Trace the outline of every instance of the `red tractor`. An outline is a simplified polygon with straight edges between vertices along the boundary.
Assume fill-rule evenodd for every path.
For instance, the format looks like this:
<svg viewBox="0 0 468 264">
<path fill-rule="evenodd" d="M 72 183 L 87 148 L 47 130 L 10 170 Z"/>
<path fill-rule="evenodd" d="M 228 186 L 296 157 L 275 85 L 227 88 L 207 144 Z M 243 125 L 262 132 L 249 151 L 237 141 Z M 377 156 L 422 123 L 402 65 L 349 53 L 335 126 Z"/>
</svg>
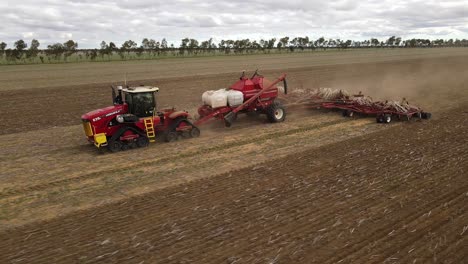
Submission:
<svg viewBox="0 0 468 264">
<path fill-rule="evenodd" d="M 100 109 L 84 114 L 81 118 L 83 123 L 85 133 L 89 141 L 99 148 L 103 147 L 107 147 L 111 152 L 115 152 L 136 147 L 146 147 L 150 142 L 154 142 L 157 135 L 161 134 L 160 138 L 167 142 L 175 141 L 180 137 L 188 138 L 200 136 L 200 130 L 188 120 L 190 115 L 185 111 L 177 111 L 173 108 L 169 109 L 156 110 L 156 94 L 160 89 L 152 86 L 126 87 L 119 86 L 117 87 L 112 86 L 113 106 Z"/>
</svg>

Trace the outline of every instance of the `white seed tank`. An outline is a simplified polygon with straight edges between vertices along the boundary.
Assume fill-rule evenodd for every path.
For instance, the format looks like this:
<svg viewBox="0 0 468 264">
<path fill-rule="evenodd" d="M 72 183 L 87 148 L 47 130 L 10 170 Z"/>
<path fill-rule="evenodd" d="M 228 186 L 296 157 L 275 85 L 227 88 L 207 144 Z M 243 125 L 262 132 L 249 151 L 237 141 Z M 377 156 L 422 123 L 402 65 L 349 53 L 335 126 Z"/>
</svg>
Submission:
<svg viewBox="0 0 468 264">
<path fill-rule="evenodd" d="M 238 106 L 242 104 L 244 99 L 243 97 L 243 93 L 239 91 L 233 90 L 229 90 L 225 88 L 222 88 L 218 90 L 211 90 L 207 91 L 202 94 L 202 100 L 203 104 L 211 106 L 213 108 L 224 107 L 228 105 L 232 107 Z"/>
<path fill-rule="evenodd" d="M 227 98 L 229 106 L 234 107 L 241 105 L 244 101 L 244 96 L 242 92 L 235 90 L 228 90 L 227 93 Z"/>
</svg>

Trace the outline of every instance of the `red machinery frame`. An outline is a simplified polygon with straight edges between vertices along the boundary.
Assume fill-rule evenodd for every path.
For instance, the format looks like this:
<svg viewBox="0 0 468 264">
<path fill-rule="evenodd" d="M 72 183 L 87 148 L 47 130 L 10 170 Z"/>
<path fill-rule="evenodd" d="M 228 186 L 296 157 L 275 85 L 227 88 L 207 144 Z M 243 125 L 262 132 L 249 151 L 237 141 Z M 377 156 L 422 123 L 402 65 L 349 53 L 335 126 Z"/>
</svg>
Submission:
<svg viewBox="0 0 468 264">
<path fill-rule="evenodd" d="M 199 126 L 207 123 L 217 119 L 224 121 L 226 126 L 230 126 L 232 122 L 236 118 L 236 114 L 240 112 L 253 112 L 258 110 L 256 109 L 264 109 L 271 105 L 275 100 L 278 96 L 278 91 L 276 85 L 277 84 L 282 81 L 285 81 L 286 75 L 287 74 L 283 74 L 273 82 L 266 87 L 263 86 L 263 89 L 255 89 L 248 91 L 243 91 L 244 95 L 247 94 L 254 94 L 242 104 L 236 107 L 225 106 L 216 108 L 213 108 L 207 105 L 202 105 L 198 110 L 200 117 L 194 124 L 195 126 Z M 241 78 L 241 81 L 250 81 L 250 79 L 245 78 Z M 256 80 L 253 77 L 252 79 L 255 83 Z M 237 85 L 234 83 L 233 87 Z M 262 79 L 264 77 L 258 77 Z M 287 87 L 285 84 L 285 90 Z M 287 93 L 287 90 L 284 91 Z"/>
<path fill-rule="evenodd" d="M 353 117 L 354 113 L 366 115 L 375 116 L 378 123 L 390 123 L 393 117 L 397 117 L 400 121 L 404 117 L 408 120 L 414 117 L 421 119 L 428 119 L 431 117 L 431 113 L 425 112 L 420 108 L 412 106 L 407 107 L 406 111 L 400 110 L 393 107 L 388 107 L 387 102 L 378 101 L 372 102 L 368 105 L 359 103 L 358 101 L 347 98 L 342 98 L 334 100 L 325 100 L 318 96 L 311 97 L 310 107 L 317 108 L 343 110 L 343 116 Z M 363 95 L 356 95 L 353 97 L 363 97 Z"/>
</svg>

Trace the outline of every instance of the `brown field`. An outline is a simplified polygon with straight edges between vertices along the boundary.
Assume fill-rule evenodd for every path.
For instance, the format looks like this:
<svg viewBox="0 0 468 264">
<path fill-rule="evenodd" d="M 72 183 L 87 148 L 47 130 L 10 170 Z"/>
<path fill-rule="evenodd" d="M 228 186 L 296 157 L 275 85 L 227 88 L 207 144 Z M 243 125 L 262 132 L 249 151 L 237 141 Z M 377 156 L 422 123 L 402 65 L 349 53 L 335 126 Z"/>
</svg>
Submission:
<svg viewBox="0 0 468 264">
<path fill-rule="evenodd" d="M 344 118 L 336 112 L 323 112 L 290 105 L 286 123 L 269 124 L 262 118 L 241 117 L 229 130 L 218 123 L 203 128 L 201 138 L 166 143 L 156 143 L 147 148 L 112 154 L 100 152 L 85 142 L 79 117 L 82 113 L 110 104 L 109 80 L 129 65 L 117 63 L 84 65 L 46 65 L 60 69 L 59 77 L 38 65 L 0 68 L 0 78 L 9 85 L 0 87 L 3 128 L 0 133 L 0 263 L 270 263 L 462 263 L 468 256 L 468 180 L 468 49 L 434 49 L 371 54 L 365 53 L 228 57 L 151 62 L 130 62 L 143 69 L 131 83 L 154 83 L 161 87 L 159 107 L 172 106 L 194 111 L 202 91 L 229 85 L 239 76 L 238 70 L 261 67 L 265 76 L 273 78 L 286 71 L 291 89 L 329 87 L 363 92 L 377 99 L 397 99 L 403 97 L 433 113 L 434 119 L 427 121 L 396 122 L 390 125 L 376 124 L 373 118 Z M 84 80 L 78 80 L 75 70 L 81 66 Z M 152 78 L 161 71 L 169 73 L 163 78 Z M 37 88 L 31 85 L 44 75 Z M 103 75 L 103 82 L 96 82 L 98 75 Z"/>
</svg>

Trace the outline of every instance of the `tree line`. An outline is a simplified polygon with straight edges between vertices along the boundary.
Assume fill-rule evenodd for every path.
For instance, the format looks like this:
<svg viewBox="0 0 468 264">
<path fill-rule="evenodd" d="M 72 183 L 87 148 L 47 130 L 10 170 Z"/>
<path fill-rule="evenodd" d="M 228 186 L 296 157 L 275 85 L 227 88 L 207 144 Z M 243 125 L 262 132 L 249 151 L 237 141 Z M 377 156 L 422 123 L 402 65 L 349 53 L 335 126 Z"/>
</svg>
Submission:
<svg viewBox="0 0 468 264">
<path fill-rule="evenodd" d="M 40 49 L 40 42 L 34 38 L 29 45 L 23 40 L 16 41 L 12 48 L 7 48 L 6 42 L 0 42 L 0 57 L 6 64 L 19 63 L 44 63 L 78 61 L 92 61 L 142 59 L 148 59 L 169 56 L 186 56 L 232 54 L 243 54 L 281 52 L 293 52 L 309 50 L 317 50 L 361 48 L 403 48 L 426 47 L 468 47 L 468 40 L 464 39 L 437 39 L 433 40 L 425 39 L 412 39 L 404 40 L 400 37 L 393 36 L 385 40 L 374 38 L 362 41 L 335 39 L 327 39 L 323 37 L 314 40 L 307 37 L 289 37 L 255 40 L 245 39 L 235 40 L 227 39 L 215 43 L 212 38 L 201 42 L 192 38 L 184 38 L 177 47 L 173 44 L 169 45 L 166 39 L 159 41 L 152 39 L 144 38 L 140 44 L 132 40 L 127 40 L 119 47 L 113 42 L 102 41 L 99 48 L 91 49 L 79 49 L 77 41 L 69 40 L 63 43 L 57 43 L 49 45 L 44 49 Z"/>
</svg>

